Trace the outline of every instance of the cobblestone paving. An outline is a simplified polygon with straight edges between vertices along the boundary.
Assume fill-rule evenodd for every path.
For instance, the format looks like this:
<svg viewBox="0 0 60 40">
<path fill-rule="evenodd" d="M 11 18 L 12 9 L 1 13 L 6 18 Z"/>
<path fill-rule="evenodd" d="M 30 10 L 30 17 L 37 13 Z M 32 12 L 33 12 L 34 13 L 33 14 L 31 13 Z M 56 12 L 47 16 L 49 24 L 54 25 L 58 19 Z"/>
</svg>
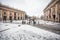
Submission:
<svg viewBox="0 0 60 40">
<path fill-rule="evenodd" d="M 14 32 L 8 33 L 6 32 L 8 31 L 0 33 L 0 40 L 60 40 L 60 38 L 56 38 L 58 37 L 54 38 L 50 36 L 51 37 L 45 37 L 40 35 L 34 34 L 36 33 L 25 31 L 26 30 L 20 31 L 22 30 Z"/>
</svg>

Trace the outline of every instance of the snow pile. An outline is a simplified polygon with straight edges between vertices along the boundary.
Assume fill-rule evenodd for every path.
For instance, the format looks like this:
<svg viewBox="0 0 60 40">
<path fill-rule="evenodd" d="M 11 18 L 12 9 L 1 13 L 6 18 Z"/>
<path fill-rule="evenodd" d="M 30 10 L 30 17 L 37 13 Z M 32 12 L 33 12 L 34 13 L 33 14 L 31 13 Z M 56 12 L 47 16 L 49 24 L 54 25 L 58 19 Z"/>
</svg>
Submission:
<svg viewBox="0 0 60 40">
<path fill-rule="evenodd" d="M 14 20 L 13 23 L 18 23 L 19 24 L 20 23 L 21 25 L 22 21 L 23 20 Z"/>
<path fill-rule="evenodd" d="M 17 24 L 11 23 L 13 24 L 9 23 L 2 23 L 4 24 L 0 24 L 0 25 L 2 29 L 10 27 L 9 28 L 11 29 L 4 31 L 0 30 L 3 32 L 0 32 L 0 40 L 60 40 L 60 35 L 54 33 L 41 29 L 28 25 L 20 25 L 22 26 L 18 27 L 19 24 Z M 8 25 L 9 26 L 4 26 L 4 25 Z"/>
<path fill-rule="evenodd" d="M 7 30 L 11 28 L 15 28 L 23 24 L 19 24 L 7 23 L 0 23 L 0 32 L 2 30 L 4 30 L 2 31 Z"/>
</svg>

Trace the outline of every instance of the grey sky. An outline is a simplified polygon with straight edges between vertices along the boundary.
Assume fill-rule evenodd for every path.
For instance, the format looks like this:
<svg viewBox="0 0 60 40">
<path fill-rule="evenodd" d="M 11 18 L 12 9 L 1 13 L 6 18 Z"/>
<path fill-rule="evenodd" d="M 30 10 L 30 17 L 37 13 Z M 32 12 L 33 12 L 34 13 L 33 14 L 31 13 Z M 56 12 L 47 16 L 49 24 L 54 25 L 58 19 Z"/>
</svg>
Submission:
<svg viewBox="0 0 60 40">
<path fill-rule="evenodd" d="M 51 0 L 0 0 L 1 3 L 7 5 L 11 7 L 15 7 L 14 8 L 22 10 L 26 12 L 27 14 L 28 15 L 33 16 L 33 15 L 38 17 L 39 16 L 43 15 L 43 10 L 46 6 Z"/>
</svg>

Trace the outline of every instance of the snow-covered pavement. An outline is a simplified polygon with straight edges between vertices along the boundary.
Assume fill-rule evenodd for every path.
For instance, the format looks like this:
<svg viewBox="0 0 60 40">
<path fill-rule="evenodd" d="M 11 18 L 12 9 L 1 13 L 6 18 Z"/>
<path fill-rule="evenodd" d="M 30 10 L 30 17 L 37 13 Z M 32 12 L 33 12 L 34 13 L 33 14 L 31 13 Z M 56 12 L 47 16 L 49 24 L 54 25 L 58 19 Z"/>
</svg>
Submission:
<svg viewBox="0 0 60 40">
<path fill-rule="evenodd" d="M 38 28 L 28 25 L 24 24 L 26 25 L 21 24 L 11 23 L 0 23 L 0 40 L 60 40 L 60 35 L 47 31 L 42 29 Z M 6 31 L 6 29 L 7 29 L 7 30 Z M 4 32 L 4 30 L 5 30 L 5 31 Z"/>
</svg>

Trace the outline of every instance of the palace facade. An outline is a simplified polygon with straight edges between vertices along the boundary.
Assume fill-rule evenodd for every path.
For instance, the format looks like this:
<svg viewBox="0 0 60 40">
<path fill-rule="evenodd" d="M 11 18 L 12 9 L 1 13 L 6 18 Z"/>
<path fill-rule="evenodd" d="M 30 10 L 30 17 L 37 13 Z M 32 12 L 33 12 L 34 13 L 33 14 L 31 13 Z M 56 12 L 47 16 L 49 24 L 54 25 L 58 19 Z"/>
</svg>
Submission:
<svg viewBox="0 0 60 40">
<path fill-rule="evenodd" d="M 51 0 L 51 1 L 44 10 L 44 20 L 52 21 L 56 22 L 60 22 L 60 0 Z"/>
<path fill-rule="evenodd" d="M 9 7 L 5 5 L 0 4 L 0 20 L 21 20 L 25 19 L 25 17 L 26 13 L 23 11 L 16 9 Z"/>
</svg>

